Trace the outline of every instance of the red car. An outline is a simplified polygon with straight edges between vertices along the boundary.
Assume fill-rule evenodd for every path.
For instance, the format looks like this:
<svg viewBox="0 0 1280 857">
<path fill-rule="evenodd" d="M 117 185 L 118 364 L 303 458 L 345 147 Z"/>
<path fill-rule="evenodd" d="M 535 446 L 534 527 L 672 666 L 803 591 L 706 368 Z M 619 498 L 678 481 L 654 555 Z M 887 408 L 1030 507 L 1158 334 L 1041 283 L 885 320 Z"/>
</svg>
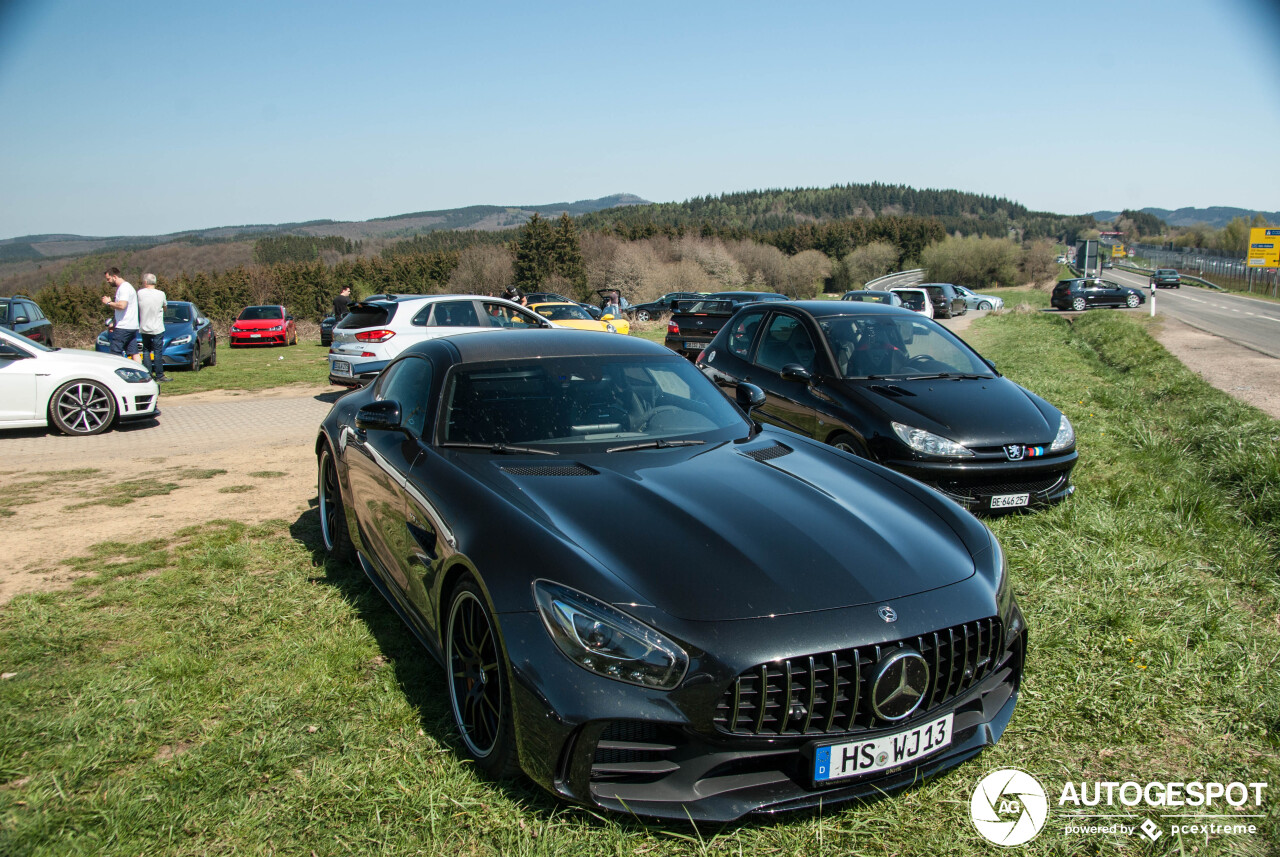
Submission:
<svg viewBox="0 0 1280 857">
<path fill-rule="evenodd" d="M 229 331 L 231 347 L 246 345 L 292 345 L 297 343 L 296 325 L 293 316 L 288 314 L 283 306 L 275 305 L 247 306 L 232 324 Z"/>
</svg>

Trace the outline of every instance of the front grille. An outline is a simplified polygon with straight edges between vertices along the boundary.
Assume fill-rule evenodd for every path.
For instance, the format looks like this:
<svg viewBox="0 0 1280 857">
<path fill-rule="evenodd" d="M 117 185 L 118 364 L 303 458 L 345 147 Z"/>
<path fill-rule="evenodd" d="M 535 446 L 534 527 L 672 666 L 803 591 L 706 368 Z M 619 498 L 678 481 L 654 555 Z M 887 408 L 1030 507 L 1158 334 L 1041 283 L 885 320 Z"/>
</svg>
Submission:
<svg viewBox="0 0 1280 857">
<path fill-rule="evenodd" d="M 154 397 L 149 395 L 134 396 L 134 408 L 135 412 L 144 412 L 150 409 Z"/>
<path fill-rule="evenodd" d="M 599 739 L 593 756 L 590 776 L 594 783 L 632 784 L 653 782 L 679 769 L 679 765 L 670 756 L 685 740 L 671 729 L 660 725 L 641 721 L 613 721 L 606 726 Z"/>
<path fill-rule="evenodd" d="M 502 471 L 513 475 L 522 476 L 590 476 L 597 475 L 597 471 L 580 464 L 575 463 L 566 465 L 543 465 L 505 466 L 501 467 Z"/>
<path fill-rule="evenodd" d="M 968 499 L 975 499 L 981 495 L 995 495 L 1027 493 L 1033 495 L 1043 495 L 1048 494 L 1062 487 L 1067 478 L 1067 473 L 1051 473 L 1039 478 L 1013 481 L 989 482 L 962 480 L 941 480 L 935 484 L 939 490 L 953 497 Z"/>
<path fill-rule="evenodd" d="M 884 725 L 871 710 L 869 696 L 872 670 L 884 654 L 899 647 L 912 647 L 922 655 L 930 668 L 929 683 L 919 710 L 921 714 L 969 690 L 996 668 L 1004 636 L 1000 619 L 993 617 L 890 643 L 812 654 L 761 664 L 740 674 L 722 696 L 714 717 L 716 727 L 736 735 L 802 735 L 841 733 Z"/>
<path fill-rule="evenodd" d="M 788 454 L 793 451 L 789 447 L 776 442 L 772 445 L 764 448 L 751 450 L 744 452 L 745 455 L 759 462 L 767 461 Z"/>
</svg>

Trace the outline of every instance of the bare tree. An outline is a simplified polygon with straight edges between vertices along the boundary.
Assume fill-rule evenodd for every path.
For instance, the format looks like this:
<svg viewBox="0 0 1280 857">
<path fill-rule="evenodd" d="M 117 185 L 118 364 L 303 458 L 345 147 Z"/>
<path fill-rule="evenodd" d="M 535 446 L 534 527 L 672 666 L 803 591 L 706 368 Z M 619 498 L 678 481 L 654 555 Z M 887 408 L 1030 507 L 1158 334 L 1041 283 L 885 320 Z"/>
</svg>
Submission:
<svg viewBox="0 0 1280 857">
<path fill-rule="evenodd" d="M 788 261 L 786 255 L 774 246 L 747 240 L 733 243 L 727 249 L 735 257 L 747 277 L 747 284 L 752 290 L 781 291 L 786 282 Z"/>
<path fill-rule="evenodd" d="M 829 276 L 831 271 L 831 260 L 819 250 L 805 250 L 795 255 L 788 261 L 786 280 L 783 292 L 793 299 L 808 299 L 817 297 L 821 293 L 824 279 Z"/>
<path fill-rule="evenodd" d="M 498 295 L 513 282 L 513 260 L 510 252 L 506 248 L 490 245 L 476 245 L 463 249 L 459 254 L 459 263 L 450 278 L 447 288 L 450 293 Z"/>
<path fill-rule="evenodd" d="M 892 272 L 898 265 L 900 250 L 896 245 L 886 241 L 878 241 L 856 248 L 843 259 L 850 280 L 864 285 L 868 281 Z"/>
</svg>

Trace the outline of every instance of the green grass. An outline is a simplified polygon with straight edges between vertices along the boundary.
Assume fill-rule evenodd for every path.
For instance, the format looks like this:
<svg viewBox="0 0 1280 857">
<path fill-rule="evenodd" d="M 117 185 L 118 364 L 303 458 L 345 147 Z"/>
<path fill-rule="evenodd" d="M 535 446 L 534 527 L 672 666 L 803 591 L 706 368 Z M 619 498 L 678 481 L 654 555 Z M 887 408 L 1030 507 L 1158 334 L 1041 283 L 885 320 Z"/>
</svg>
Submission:
<svg viewBox="0 0 1280 857">
<path fill-rule="evenodd" d="M 280 477 L 288 475 L 283 471 L 264 470 L 266 471 L 257 471 L 249 473 L 248 476 L 255 478 L 267 479 Z"/>
<path fill-rule="evenodd" d="M 1030 629 L 1030 655 L 1018 709 L 1000 744 L 945 776 L 878 803 L 721 828 L 647 824 L 563 805 L 525 783 L 488 783 L 465 761 L 449 719 L 442 675 L 359 572 L 321 557 L 314 511 L 293 522 L 200 524 L 167 540 L 95 545 L 78 567 L 99 572 L 65 593 L 20 596 L 0 611 L 0 671 L 17 673 L 0 688 L 0 854 L 287 854 L 886 855 L 995 853 L 968 824 L 968 802 L 978 778 L 1000 766 L 1016 766 L 1037 775 L 1054 798 L 1066 780 L 1245 780 L 1280 784 L 1280 579 L 1280 425 L 1206 385 L 1148 338 L 1139 319 L 1097 310 L 1071 319 L 1055 313 L 1010 312 L 978 320 L 965 335 L 1007 374 L 1065 409 L 1077 429 L 1081 453 L 1074 498 L 1048 511 L 994 519 Z M 1167 834 L 1153 847 L 1134 839 L 1064 836 L 1060 814 L 1020 854 L 1274 854 L 1280 845 L 1279 797 L 1269 794 L 1258 837 L 1180 840 Z"/>
<path fill-rule="evenodd" d="M 317 339 L 299 339 L 298 345 L 285 347 L 245 347 L 231 348 L 226 339 L 220 339 L 217 350 L 217 365 L 195 372 L 185 369 L 172 367 L 166 368 L 166 376 L 172 380 L 162 385 L 162 395 L 176 395 L 222 389 L 252 391 L 298 383 L 328 384 L 327 349 L 320 346 Z"/>
</svg>

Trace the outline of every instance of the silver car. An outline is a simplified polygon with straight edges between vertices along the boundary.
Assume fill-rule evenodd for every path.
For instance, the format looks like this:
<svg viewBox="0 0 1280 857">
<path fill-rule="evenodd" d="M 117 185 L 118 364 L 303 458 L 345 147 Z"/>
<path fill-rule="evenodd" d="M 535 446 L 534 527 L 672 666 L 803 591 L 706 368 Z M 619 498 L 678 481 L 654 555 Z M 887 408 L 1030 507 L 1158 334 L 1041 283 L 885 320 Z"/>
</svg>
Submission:
<svg viewBox="0 0 1280 857">
<path fill-rule="evenodd" d="M 1001 309 L 1005 306 L 1002 298 L 995 296 L 976 293 L 964 286 L 954 285 L 956 290 L 964 300 L 968 309 L 977 310 L 984 310 Z"/>
</svg>

